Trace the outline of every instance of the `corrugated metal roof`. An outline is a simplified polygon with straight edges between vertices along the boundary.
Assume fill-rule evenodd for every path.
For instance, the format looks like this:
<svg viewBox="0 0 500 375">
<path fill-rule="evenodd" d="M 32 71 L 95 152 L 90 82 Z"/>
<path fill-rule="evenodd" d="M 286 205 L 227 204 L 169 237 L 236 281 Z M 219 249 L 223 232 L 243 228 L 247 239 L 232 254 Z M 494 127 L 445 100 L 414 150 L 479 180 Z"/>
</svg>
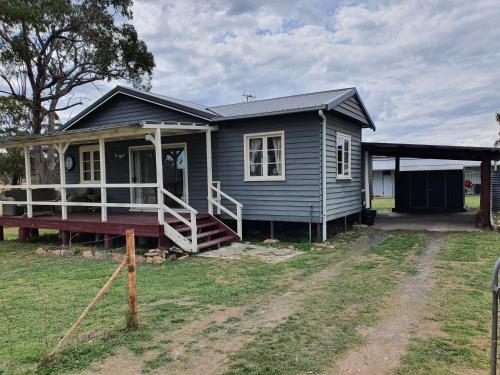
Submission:
<svg viewBox="0 0 500 375">
<path fill-rule="evenodd" d="M 217 122 L 234 119 L 256 117 L 314 110 L 319 109 L 331 110 L 344 101 L 355 95 L 368 121 L 369 127 L 376 129 L 355 88 L 346 88 L 317 92 L 288 96 L 210 107 L 179 99 L 126 87 L 117 86 L 97 100 L 71 119 L 59 129 L 63 132 L 74 124 L 115 95 L 120 93 L 179 110 L 195 116 L 200 117 L 209 122 Z"/>
<path fill-rule="evenodd" d="M 439 170 L 461 170 L 465 167 L 479 167 L 481 162 L 471 161 L 464 161 L 432 159 L 422 159 L 400 158 L 400 171 L 416 171 Z M 373 157 L 373 170 L 395 170 L 395 158 L 379 157 L 381 158 Z"/>
<path fill-rule="evenodd" d="M 356 89 L 350 88 L 345 89 L 341 89 L 309 93 L 282 97 L 259 100 L 212 107 L 208 108 L 212 111 L 225 118 L 238 118 L 259 115 L 271 114 L 287 112 L 300 111 L 311 109 L 325 108 L 331 103 L 341 98 L 348 93 L 354 94 Z"/>
<path fill-rule="evenodd" d="M 147 92 L 133 88 L 133 89 L 129 88 L 129 90 L 133 90 L 137 93 L 139 93 L 162 100 L 180 105 L 186 107 L 198 110 L 198 111 L 203 112 L 208 116 L 212 116 L 217 115 L 207 107 L 196 103 L 175 98 L 167 96 L 149 92 Z"/>
</svg>

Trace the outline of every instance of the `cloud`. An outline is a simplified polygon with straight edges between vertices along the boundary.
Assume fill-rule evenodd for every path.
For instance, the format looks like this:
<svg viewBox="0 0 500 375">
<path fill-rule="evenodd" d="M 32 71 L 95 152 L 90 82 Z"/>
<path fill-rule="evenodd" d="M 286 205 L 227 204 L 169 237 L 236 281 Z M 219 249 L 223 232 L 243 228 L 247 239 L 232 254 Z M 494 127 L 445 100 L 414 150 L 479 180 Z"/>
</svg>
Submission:
<svg viewBox="0 0 500 375">
<path fill-rule="evenodd" d="M 500 111 L 500 29 L 498 25 L 500 10 L 496 0 L 458 1 L 451 2 L 435 0 L 379 1 L 253 1 L 136 0 L 134 4 L 134 22 L 140 34 L 154 53 L 157 65 L 153 81 L 153 92 L 211 105 L 241 101 L 244 91 L 252 91 L 262 98 L 349 86 L 358 88 L 378 128 L 376 134 L 366 133 L 366 140 L 395 141 L 415 143 L 491 145 L 499 129 L 495 121 L 495 111 Z M 89 98 L 97 96 L 91 89 L 87 94 Z"/>
</svg>

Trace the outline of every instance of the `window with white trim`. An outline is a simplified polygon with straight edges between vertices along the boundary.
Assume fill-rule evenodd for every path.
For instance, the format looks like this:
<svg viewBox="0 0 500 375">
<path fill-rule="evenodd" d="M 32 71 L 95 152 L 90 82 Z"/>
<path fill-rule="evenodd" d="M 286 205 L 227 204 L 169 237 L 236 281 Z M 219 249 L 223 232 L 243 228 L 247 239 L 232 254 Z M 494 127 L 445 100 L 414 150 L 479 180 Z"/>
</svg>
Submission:
<svg viewBox="0 0 500 375">
<path fill-rule="evenodd" d="M 337 132 L 336 142 L 337 150 L 337 179 L 351 179 L 351 136 L 343 133 Z"/>
<path fill-rule="evenodd" d="M 100 162 L 99 145 L 92 145 L 88 146 L 80 146 L 80 177 L 81 183 L 92 183 L 100 181 Z"/>
<path fill-rule="evenodd" d="M 285 180 L 285 164 L 284 141 L 284 131 L 276 132 L 248 134 L 244 136 L 245 168 L 245 181 L 257 181 L 280 180 Z"/>
</svg>

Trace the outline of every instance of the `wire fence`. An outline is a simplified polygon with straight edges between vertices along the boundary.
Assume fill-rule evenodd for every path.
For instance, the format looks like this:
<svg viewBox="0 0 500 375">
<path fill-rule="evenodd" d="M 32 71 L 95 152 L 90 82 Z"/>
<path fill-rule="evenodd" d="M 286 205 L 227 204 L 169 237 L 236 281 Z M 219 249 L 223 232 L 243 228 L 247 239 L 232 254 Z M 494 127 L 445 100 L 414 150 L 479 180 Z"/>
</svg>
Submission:
<svg viewBox="0 0 500 375">
<path fill-rule="evenodd" d="M 19 246 L 15 241 L 0 241 L 0 374 L 16 373 L 33 370 L 41 366 L 56 366 L 70 358 L 77 362 L 85 359 L 87 354 L 97 351 L 105 351 L 114 341 L 122 339 L 127 323 L 130 319 L 130 297 L 127 282 L 127 272 L 121 272 L 88 314 L 74 330 L 61 347 L 61 351 L 51 358 L 50 362 L 44 361 L 72 325 L 79 317 L 114 272 L 118 269 L 119 263 L 94 259 L 86 259 L 80 255 L 82 251 L 98 251 L 110 260 L 111 254 L 120 253 L 124 255 L 120 266 L 126 271 L 130 256 L 126 257 L 126 245 L 107 250 L 102 249 L 103 239 L 88 241 L 75 235 L 71 237 L 69 246 L 42 243 Z M 52 250 L 69 250 L 76 255 L 70 256 L 54 256 Z M 124 239 L 126 234 L 113 236 L 114 240 Z M 44 248 L 43 256 L 34 252 L 40 247 Z"/>
</svg>

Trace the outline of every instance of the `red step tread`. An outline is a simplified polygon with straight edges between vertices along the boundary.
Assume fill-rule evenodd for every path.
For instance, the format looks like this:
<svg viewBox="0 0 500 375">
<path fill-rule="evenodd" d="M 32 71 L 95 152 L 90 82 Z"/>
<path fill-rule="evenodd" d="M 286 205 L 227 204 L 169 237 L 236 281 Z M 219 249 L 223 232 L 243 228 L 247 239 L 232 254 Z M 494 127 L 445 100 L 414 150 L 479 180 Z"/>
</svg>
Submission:
<svg viewBox="0 0 500 375">
<path fill-rule="evenodd" d="M 201 229 L 213 226 L 217 226 L 219 224 L 216 222 L 211 221 L 209 222 L 208 222 L 200 224 L 197 223 L 197 228 L 200 229 Z M 183 232 L 190 231 L 191 229 L 191 228 L 185 225 L 181 225 L 183 226 L 174 227 L 175 230 L 181 233 Z"/>
<path fill-rule="evenodd" d="M 167 223 L 170 225 L 174 225 L 179 223 L 183 223 L 181 221 L 173 216 L 169 216 L 166 220 L 166 224 Z M 197 222 L 200 221 L 206 221 L 207 219 L 211 219 L 211 216 L 208 214 L 199 214 L 195 217 L 197 218 Z M 188 220 L 190 220 L 189 215 L 181 215 L 183 216 Z"/>
<path fill-rule="evenodd" d="M 203 243 L 198 245 L 198 250 L 199 250 L 210 247 L 215 245 L 233 240 L 237 240 L 236 239 L 234 235 L 228 235 L 223 237 L 222 237 L 209 241 Z"/>
<path fill-rule="evenodd" d="M 217 234 L 226 232 L 226 229 L 224 228 L 219 228 L 205 232 L 197 233 L 197 237 L 198 239 L 211 236 Z M 191 240 L 192 236 L 190 235 L 186 237 L 187 239 Z"/>
</svg>

